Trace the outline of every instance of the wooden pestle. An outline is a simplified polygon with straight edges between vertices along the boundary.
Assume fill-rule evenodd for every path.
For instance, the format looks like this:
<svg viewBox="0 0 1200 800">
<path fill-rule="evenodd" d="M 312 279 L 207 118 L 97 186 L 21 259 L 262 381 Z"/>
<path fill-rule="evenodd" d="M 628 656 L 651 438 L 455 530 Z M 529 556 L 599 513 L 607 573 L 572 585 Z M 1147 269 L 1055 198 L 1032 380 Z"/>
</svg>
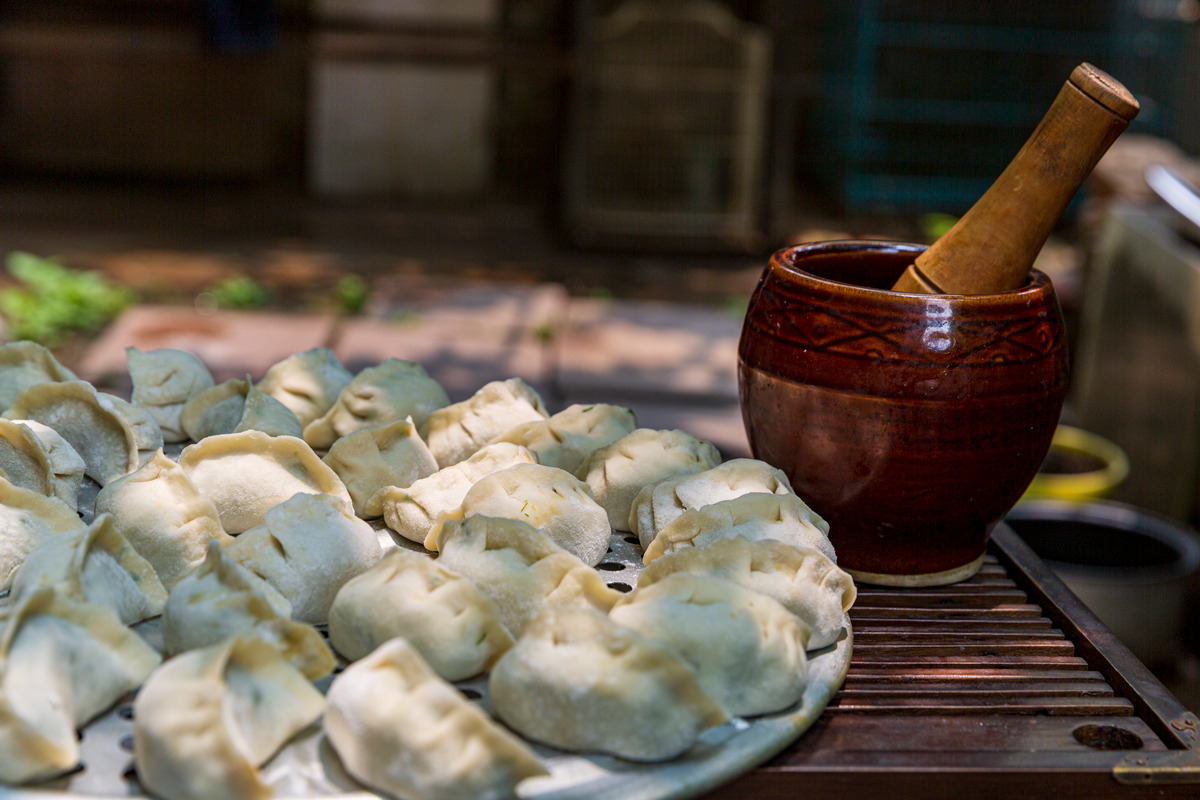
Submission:
<svg viewBox="0 0 1200 800">
<path fill-rule="evenodd" d="M 1076 67 L 1049 109 L 1020 151 L 988 190 L 954 226 L 922 253 L 893 286 L 894 291 L 954 294 L 986 294 L 1014 289 L 1022 286 L 1035 259 L 1063 211 L 1102 156 L 1139 112 L 1139 105 L 1127 89 L 1104 72 L 1086 63 Z"/>
</svg>

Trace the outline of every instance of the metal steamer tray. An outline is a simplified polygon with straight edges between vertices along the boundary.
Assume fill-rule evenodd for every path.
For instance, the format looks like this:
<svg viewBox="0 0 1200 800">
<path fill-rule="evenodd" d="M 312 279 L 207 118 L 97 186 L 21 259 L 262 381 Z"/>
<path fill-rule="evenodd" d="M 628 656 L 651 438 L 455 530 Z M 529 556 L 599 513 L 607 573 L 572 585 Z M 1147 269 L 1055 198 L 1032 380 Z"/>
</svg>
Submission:
<svg viewBox="0 0 1200 800">
<path fill-rule="evenodd" d="M 719 727 L 706 730 L 692 749 L 672 761 L 648 764 L 632 762 L 605 755 L 569 753 L 529 742 L 550 775 L 527 779 L 517 786 L 517 797 L 542 800 L 676 800 L 700 795 L 763 763 L 798 738 L 818 718 L 845 678 L 849 666 L 853 636 L 848 616 L 838 643 L 808 654 L 809 682 L 800 702 L 781 712 L 749 719 L 735 718 Z M 69 774 L 41 784 L 22 787 L 0 786 L 0 796 L 17 800 L 60 800 L 101 797 L 146 797 L 133 766 L 133 693 L 120 699 L 111 710 L 80 731 L 81 765 Z M 374 798 L 381 797 L 348 776 L 322 733 L 319 720 L 299 734 L 259 770 L 277 798 Z M 635 587 L 642 567 L 642 551 L 635 536 L 613 532 L 608 554 L 597 567 L 609 586 L 625 592 Z M 455 684 L 466 696 L 491 713 L 486 674 Z M 422 547 L 393 534 L 379 522 L 375 525 L 384 548 L 403 547 L 427 553 Z M 140 623 L 134 629 L 162 652 L 159 618 Z M 89 521 L 98 486 L 86 479 L 80 498 L 81 515 Z M 332 675 L 315 684 L 324 691 L 332 680 Z M 8 603 L 7 593 L 0 598 L 0 610 Z"/>
</svg>

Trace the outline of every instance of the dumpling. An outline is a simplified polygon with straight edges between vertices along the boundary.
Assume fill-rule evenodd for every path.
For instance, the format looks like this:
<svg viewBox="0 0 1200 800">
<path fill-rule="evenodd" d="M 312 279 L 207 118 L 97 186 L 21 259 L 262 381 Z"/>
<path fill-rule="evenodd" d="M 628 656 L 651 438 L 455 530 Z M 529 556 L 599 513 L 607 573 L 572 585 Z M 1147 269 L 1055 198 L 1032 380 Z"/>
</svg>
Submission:
<svg viewBox="0 0 1200 800">
<path fill-rule="evenodd" d="M 485 447 L 466 460 L 442 469 L 405 487 L 385 487 L 370 502 L 379 504 L 387 527 L 407 539 L 428 546 L 427 539 L 439 516 L 458 508 L 472 486 L 483 477 L 519 463 L 536 463 L 536 456 L 525 447 L 507 443 L 496 443 Z"/>
<path fill-rule="evenodd" d="M 77 376 L 69 369 L 62 365 L 47 348 L 35 342 L 24 340 L 0 344 L 0 408 L 8 409 L 23 391 L 40 383 L 78 380 Z"/>
<path fill-rule="evenodd" d="M 339 673 L 328 689 L 324 731 L 348 774 L 368 787 L 405 800 L 498 800 L 515 796 L 515 787 L 524 779 L 548 774 L 531 750 L 445 681 L 438 677 L 406 640 L 397 637 Z"/>
<path fill-rule="evenodd" d="M 89 383 L 78 380 L 36 384 L 22 393 L 4 415 L 11 419 L 31 419 L 52 428 L 68 442 L 85 462 L 85 474 L 103 485 L 136 469 L 140 463 L 140 450 L 161 448 L 161 431 L 158 435 L 158 444 L 152 447 L 157 426 L 146 412 L 114 396 L 99 392 Z M 137 413 L 145 416 L 130 416 Z"/>
<path fill-rule="evenodd" d="M 388 487 L 405 487 L 436 472 L 439 468 L 432 454 L 417 433 L 410 418 L 354 432 L 336 440 L 323 460 L 341 478 L 353 500 L 355 513 L 364 519 L 382 516 L 382 498 L 378 492 Z"/>
<path fill-rule="evenodd" d="M 793 492 L 789 479 L 782 471 L 760 460 L 744 458 L 730 460 L 702 472 L 682 474 L 643 488 L 633 502 L 629 522 L 630 530 L 636 534 L 643 548 L 647 547 L 659 531 L 687 510 L 695 509 L 750 493 L 788 494 Z"/>
<path fill-rule="evenodd" d="M 660 430 L 641 428 L 592 453 L 575 474 L 589 484 L 596 499 L 607 511 L 611 528 L 618 531 L 630 531 L 630 513 L 634 499 L 644 487 L 677 475 L 704 471 L 718 465 L 722 459 L 716 447 L 679 430 Z"/>
<path fill-rule="evenodd" d="M 131 402 L 148 410 L 158 424 L 166 443 L 186 442 L 188 436 L 181 423 L 181 412 L 186 402 L 215 385 L 210 371 L 198 357 L 184 350 L 165 348 L 144 352 L 135 347 L 126 348 L 128 369 L 132 384 Z"/>
<path fill-rule="evenodd" d="M 652 762 L 673 759 L 690 749 L 704 730 L 727 722 L 728 714 L 702 689 L 697 673 L 670 648 L 619 625 L 594 609 L 553 607 L 536 618 L 513 647 L 496 663 L 489 676 L 489 695 L 499 719 L 524 736 L 562 750 L 607 753 L 632 761 Z"/>
<path fill-rule="evenodd" d="M 450 520 L 443 526 L 438 538 L 438 564 L 469 579 L 493 600 L 505 628 L 518 637 L 530 620 L 550 604 L 587 606 L 606 612 L 622 597 L 621 593 L 607 586 L 597 571 L 557 544 L 545 533 L 523 521 L 474 515 L 461 521 Z"/>
<path fill-rule="evenodd" d="M 39 543 L 58 534 L 84 528 L 85 524 L 75 511 L 58 499 L 16 486 L 0 477 L 0 590 L 10 588 L 16 570 Z"/>
<path fill-rule="evenodd" d="M 258 769 L 286 743 L 321 716 L 325 700 L 309 680 L 265 642 L 232 637 L 214 645 L 175 656 L 152 673 L 134 701 L 134 763 L 140 785 L 163 800 L 210 800 L 216 798 L 263 800 L 273 795 L 262 779 Z"/>
<path fill-rule="evenodd" d="M 189 438 L 197 442 L 208 436 L 256 430 L 275 436 L 301 437 L 302 427 L 294 414 L 278 400 L 259 391 L 247 376 L 245 380 L 232 379 L 201 392 L 188 401 L 181 410 L 181 425 Z"/>
<path fill-rule="evenodd" d="M 771 597 L 804 622 L 811 632 L 808 641 L 809 651 L 836 643 L 844 625 L 844 616 L 856 600 L 856 588 L 852 577 L 821 553 L 770 540 L 749 541 L 741 536 L 714 542 L 704 547 L 683 549 L 653 560 L 638 576 L 638 588 L 646 587 L 676 572 L 711 576 L 726 579 Z"/>
<path fill-rule="evenodd" d="M 731 714 L 744 716 L 764 714 L 784 709 L 801 699 L 807 683 L 807 646 L 809 631 L 805 625 L 773 599 L 727 580 L 684 573 L 671 574 L 648 586 L 638 588 L 621 599 L 609 614 L 613 621 L 672 647 L 697 671 L 702 688 Z"/>
<path fill-rule="evenodd" d="M 111 516 L 105 514 L 98 517 L 90 526 L 61 533 L 42 541 L 29 554 L 13 576 L 11 594 L 18 599 L 41 588 L 52 587 L 63 593 L 111 610 L 127 625 L 161 614 L 168 594 L 151 566 L 113 525 Z"/>
<path fill-rule="evenodd" d="M 449 404 L 449 399 L 441 385 L 431 378 L 419 364 L 390 357 L 379 365 L 362 370 L 342 389 L 336 402 L 322 415 L 304 427 L 303 438 L 315 449 L 327 449 L 338 438 L 360 429 L 377 426 L 411 417 L 418 428 L 430 413 Z"/>
<path fill-rule="evenodd" d="M 292 614 L 295 619 L 316 624 L 327 623 L 330 607 L 338 590 L 349 580 L 367 570 L 378 561 L 382 553 L 378 537 L 370 525 L 354 516 L 348 503 L 329 495 L 300 493 L 267 511 L 263 523 L 242 533 L 224 550 L 229 557 L 274 586 L 292 605 Z"/>
<path fill-rule="evenodd" d="M 814 549 L 836 562 L 834 549 L 828 538 L 828 524 L 794 494 L 752 493 L 685 512 L 660 531 L 646 548 L 643 560 L 646 565 L 662 555 L 688 547 L 701 547 L 722 539 L 741 537 L 753 540 L 769 539 L 783 542 L 806 549 Z"/>
<path fill-rule="evenodd" d="M 543 531 L 556 543 L 576 556 L 590 567 L 600 563 L 609 548 L 611 535 L 606 512 L 594 499 L 587 484 L 561 469 L 535 464 L 518 464 L 484 477 L 474 484 L 464 497 L 462 505 L 448 517 L 460 519 L 474 515 L 511 518 L 526 522 Z M 426 543 L 427 548 L 434 550 L 439 526 L 435 524 Z"/>
<path fill-rule="evenodd" d="M 295 437 L 270 435 L 260 431 L 245 431 L 238 433 L 210 436 L 185 448 L 179 456 L 178 463 L 200 493 L 215 504 L 223 528 L 230 534 L 237 534 L 262 523 L 268 510 L 298 493 L 329 494 L 344 500 L 349 508 L 352 504 L 350 495 L 338 477 L 307 444 Z"/>
<path fill-rule="evenodd" d="M 17 602 L 0 634 L 0 763 L 0 782 L 12 785 L 44 779 L 74 768 L 80 760 L 76 732 L 144 681 L 161 660 L 157 652 L 107 610 L 46 588 L 25 595 Z"/>
<path fill-rule="evenodd" d="M 333 406 L 342 390 L 354 377 L 328 348 L 319 347 L 295 354 L 271 366 L 257 385 L 258 390 L 276 399 L 294 413 L 302 427 L 324 414 Z"/>
<path fill-rule="evenodd" d="M 264 641 L 277 649 L 289 663 L 313 681 L 331 674 L 336 664 L 336 659 L 319 631 L 310 624 L 290 619 L 291 604 L 268 583 L 229 558 L 215 541 L 209 543 L 206 559 L 199 568 L 181 581 L 170 593 L 162 616 L 162 638 L 168 655 L 212 645 L 233 636 Z"/>
<path fill-rule="evenodd" d="M 141 555 L 151 564 L 162 583 L 169 590 L 203 561 L 209 541 L 215 540 L 224 546 L 233 540 L 222 528 L 216 506 L 199 492 L 180 466 L 159 450 L 139 469 L 110 483 L 101 489 L 94 501 L 95 514 L 112 514 L 115 525 Z"/>
<path fill-rule="evenodd" d="M 463 680 L 485 671 L 512 643 L 512 637 L 500 622 L 497 611 L 491 600 L 467 579 L 450 571 L 424 554 L 399 548 L 389 550 L 375 566 L 347 582 L 338 592 L 329 613 L 328 633 L 334 648 L 350 662 L 360 659 L 390 639 L 403 635 L 438 675 L 449 681 Z"/>
<path fill-rule="evenodd" d="M 70 444 L 51 428 L 33 420 L 16 420 L 0 419 L 0 473 L 15 485 L 61 500 L 71 508 L 77 508 L 79 491 L 84 475 L 85 465 L 82 459 Z"/>
<path fill-rule="evenodd" d="M 445 467 L 468 458 L 495 438 L 516 426 L 530 421 L 541 422 L 549 416 L 542 398 L 535 390 L 518 377 L 487 383 L 475 392 L 470 398 L 434 411 L 419 425 L 420 432 L 440 466 Z"/>
<path fill-rule="evenodd" d="M 520 444 L 529 448 L 537 455 L 539 463 L 563 469 L 574 474 L 591 453 L 618 440 L 636 429 L 636 416 L 628 407 L 599 403 L 587 405 L 577 404 L 569 406 L 545 419 L 529 421 L 516 426 L 492 440 Z"/>
</svg>

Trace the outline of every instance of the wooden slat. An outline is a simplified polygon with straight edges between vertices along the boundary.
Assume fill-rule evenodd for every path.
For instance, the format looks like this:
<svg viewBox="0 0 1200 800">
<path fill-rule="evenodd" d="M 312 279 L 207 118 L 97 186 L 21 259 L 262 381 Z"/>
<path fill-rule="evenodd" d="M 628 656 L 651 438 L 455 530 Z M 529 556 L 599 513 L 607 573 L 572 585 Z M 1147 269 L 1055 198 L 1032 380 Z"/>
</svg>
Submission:
<svg viewBox="0 0 1200 800">
<path fill-rule="evenodd" d="M 883 714 L 901 712 L 919 714 L 1009 715 L 1032 714 L 1083 716 L 1133 716 L 1133 706 L 1127 699 L 1112 697 L 1074 697 L 1068 698 L 1032 696 L 1022 693 L 999 697 L 879 697 L 848 696 L 839 692 L 826 708 L 828 713 Z"/>
<path fill-rule="evenodd" d="M 968 681 L 958 680 L 936 682 L 932 681 L 917 683 L 879 683 L 872 681 L 853 680 L 848 678 L 841 692 L 842 698 L 854 698 L 860 702 L 868 698 L 922 697 L 927 698 L 948 698 L 989 697 L 1002 698 L 1012 696 L 1033 697 L 1110 697 L 1114 695 L 1112 688 L 1104 681 L 1063 681 L 1049 682 L 984 679 Z"/>
<path fill-rule="evenodd" d="M 1037 605 L 1025 603 L 1003 603 L 980 608 L 965 607 L 939 606 L 917 609 L 910 607 L 875 605 L 856 606 L 850 612 L 852 620 L 867 618 L 934 618 L 970 617 L 984 614 L 991 618 L 1015 618 L 1042 617 L 1042 609 Z"/>
<path fill-rule="evenodd" d="M 856 633 L 868 630 L 885 628 L 894 629 L 917 625 L 926 630 L 934 630 L 959 626 L 973 629 L 988 626 L 996 626 L 998 630 L 1009 629 L 1047 629 L 1053 626 L 1048 617 L 1028 616 L 1012 617 L 992 614 L 984 611 L 963 609 L 954 614 L 941 614 L 935 611 L 923 611 L 915 616 L 911 611 L 906 615 L 876 615 L 872 612 L 865 612 L 854 617 L 853 626 Z"/>
<path fill-rule="evenodd" d="M 855 654 L 860 654 L 865 659 L 887 659 L 922 656 L 943 656 L 952 657 L 975 656 L 995 656 L 1066 657 L 1074 654 L 1074 645 L 1068 639 L 1030 640 L 1027 636 L 1018 641 L 1005 642 L 994 639 L 972 640 L 890 641 L 886 643 L 860 642 L 856 639 L 854 646 Z"/>
<path fill-rule="evenodd" d="M 1023 666 L 1001 667 L 989 667 L 977 666 L 968 668 L 932 666 L 920 667 L 901 667 L 888 664 L 869 664 L 849 667 L 846 679 L 847 685 L 858 680 L 881 684 L 937 682 L 955 679 L 966 681 L 991 680 L 1024 680 L 1042 683 L 1057 682 L 1104 681 L 1102 673 L 1083 669 L 1073 670 L 1034 668 Z"/>
<path fill-rule="evenodd" d="M 926 590 L 913 590 L 906 592 L 901 590 L 887 591 L 859 591 L 854 607 L 858 609 L 881 607 L 894 607 L 916 609 L 945 607 L 958 608 L 988 608 L 1005 604 L 1026 604 L 1027 596 L 1019 590 L 998 590 L 989 588 L 981 591 L 965 591 L 953 594 Z"/>
</svg>

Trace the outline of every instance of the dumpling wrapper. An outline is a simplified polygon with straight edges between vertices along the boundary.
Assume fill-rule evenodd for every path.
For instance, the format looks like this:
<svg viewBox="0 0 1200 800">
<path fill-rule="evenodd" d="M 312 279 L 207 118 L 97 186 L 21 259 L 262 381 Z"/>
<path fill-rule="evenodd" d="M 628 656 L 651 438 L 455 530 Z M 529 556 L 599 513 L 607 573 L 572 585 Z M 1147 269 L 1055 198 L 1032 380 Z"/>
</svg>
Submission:
<svg viewBox="0 0 1200 800">
<path fill-rule="evenodd" d="M 697 671 L 702 688 L 732 715 L 747 716 L 776 712 L 800 701 L 807 684 L 807 644 L 810 631 L 803 622 L 770 597 L 723 579 L 679 572 L 623 596 L 610 613 L 611 620 L 670 646 Z"/>
<path fill-rule="evenodd" d="M 475 515 L 462 520 L 447 520 L 440 533 L 437 544 L 440 552 L 437 563 L 469 579 L 495 602 L 502 623 L 515 636 L 519 636 L 529 622 L 548 605 L 584 606 L 607 612 L 622 596 L 620 592 L 607 586 L 599 573 L 553 541 L 547 534 L 527 523 L 518 520 Z"/>
<path fill-rule="evenodd" d="M 299 493 L 329 494 L 344 500 L 348 508 L 352 506 L 350 495 L 338 477 L 306 443 L 294 437 L 270 435 L 260 431 L 246 431 L 238 433 L 210 436 L 185 448 L 177 461 L 199 492 L 216 506 L 223 529 L 230 534 L 237 534 L 262 523 L 268 510 Z"/>
<path fill-rule="evenodd" d="M 170 655 L 215 644 L 233 636 L 264 641 L 277 649 L 285 659 L 310 680 L 317 680 L 332 673 L 336 665 L 336 659 L 319 631 L 311 625 L 290 618 L 292 604 L 268 583 L 228 557 L 215 541 L 209 543 L 206 558 L 199 568 L 182 580 L 170 593 L 162 616 L 162 637 L 166 652 Z"/>
<path fill-rule="evenodd" d="M 110 483 L 101 489 L 94 501 L 95 514 L 111 514 L 115 525 L 136 549 L 152 566 L 166 589 L 171 590 L 183 578 L 203 562 L 209 541 L 215 540 L 224 547 L 233 539 L 222 527 L 216 506 L 201 494 L 179 465 L 164 455 L 161 448 L 139 469 Z"/>
<path fill-rule="evenodd" d="M 574 474 L 591 453 L 618 440 L 636 429 L 636 417 L 630 408 L 600 403 L 591 405 L 574 404 L 544 419 L 523 423 L 494 438 L 491 442 L 509 442 L 526 446 L 537 455 L 538 463 L 563 469 Z"/>
<path fill-rule="evenodd" d="M 229 557 L 268 582 L 292 603 L 292 618 L 315 624 L 327 623 L 330 607 L 339 589 L 352 578 L 366 571 L 380 559 L 382 551 L 378 536 L 371 526 L 353 515 L 348 502 L 330 495 L 300 493 L 267 511 L 263 523 L 242 533 L 224 551 Z"/>
<path fill-rule="evenodd" d="M 592 608 L 552 607 L 533 620 L 514 646 L 496 663 L 489 676 L 489 694 L 498 718 L 524 736 L 562 750 L 607 753 L 632 761 L 651 762 L 670 760 L 687 752 L 704 730 L 726 723 L 729 715 L 705 692 L 695 671 L 668 647 L 621 626 Z"/>
<path fill-rule="evenodd" d="M 347 772 L 366 786 L 404 800 L 498 800 L 515 796 L 516 787 L 523 779 L 549 774 L 532 750 L 436 674 L 406 640 L 399 638 L 389 641 L 364 658 L 349 665 L 329 686 L 324 723 L 325 734 Z"/>
<path fill-rule="evenodd" d="M 641 547 L 646 548 L 661 529 L 685 512 L 750 493 L 794 494 L 789 480 L 784 472 L 760 460 L 745 458 L 729 460 L 705 471 L 678 475 L 645 487 L 639 493 L 632 504 L 629 522 L 630 530 L 638 536 Z"/>
<path fill-rule="evenodd" d="M 59 534 L 85 528 L 85 524 L 75 510 L 56 498 L 16 486 L 0 477 L 0 590 L 10 588 L 15 573 L 29 554 L 42 542 Z"/>
<path fill-rule="evenodd" d="M 165 800 L 265 800 L 273 795 L 257 769 L 293 737 L 319 718 L 324 708 L 324 698 L 311 682 L 266 642 L 232 637 L 209 647 L 188 651 L 167 661 L 148 678 L 134 701 L 134 760 L 139 782 L 151 793 Z"/>
<path fill-rule="evenodd" d="M 181 424 L 190 439 L 197 441 L 210 436 L 256 430 L 275 436 L 301 437 L 302 427 L 293 413 L 279 401 L 257 389 L 248 376 L 245 380 L 232 379 L 201 392 L 186 403 L 181 412 Z"/>
<path fill-rule="evenodd" d="M 836 643 L 844 627 L 844 616 L 855 602 L 857 590 L 852 577 L 821 553 L 772 540 L 751 541 L 739 536 L 714 542 L 704 547 L 685 548 L 653 560 L 638 576 L 638 588 L 646 587 L 676 572 L 726 579 L 773 598 L 804 623 L 811 630 L 807 645 L 810 651 Z"/>
<path fill-rule="evenodd" d="M 546 533 L 553 541 L 582 560 L 587 566 L 596 566 L 607 553 L 611 538 L 607 513 L 594 499 L 587 484 L 562 469 L 535 464 L 517 464 L 484 477 L 475 483 L 466 494 L 460 508 L 441 519 L 461 519 L 474 515 L 515 519 L 526 522 Z M 426 543 L 427 549 L 434 549 L 441 524 L 435 524 Z"/>
<path fill-rule="evenodd" d="M 441 467 L 445 467 L 467 459 L 498 436 L 523 423 L 544 421 L 549 415 L 542 398 L 532 387 L 519 378 L 489 382 L 476 391 L 471 397 L 432 412 L 419 426 L 419 432 Z"/>
<path fill-rule="evenodd" d="M 26 595 L 13 605 L 6 625 L 0 628 L 0 757 L 0 782 L 13 785 L 45 779 L 75 768 L 79 762 L 79 744 L 75 733 L 136 687 L 161 663 L 159 654 L 108 610 L 65 595 L 47 587 Z"/>
<path fill-rule="evenodd" d="M 11 598 L 17 599 L 43 588 L 54 588 L 62 593 L 110 610 L 128 626 L 162 613 L 168 595 L 153 568 L 115 527 L 111 515 L 101 514 L 90 526 L 61 533 L 42 541 L 29 554 L 12 577 Z"/>
<path fill-rule="evenodd" d="M 365 519 L 382 516 L 383 501 L 380 492 L 389 487 L 403 488 L 422 478 L 428 477 L 438 470 L 437 462 L 418 434 L 410 418 L 354 432 L 336 440 L 323 460 L 341 478 L 353 500 L 355 513 Z"/>
<path fill-rule="evenodd" d="M 132 383 L 131 402 L 148 410 L 157 422 L 166 443 L 186 442 L 188 435 L 181 424 L 181 411 L 188 401 L 214 386 L 214 380 L 207 366 L 194 354 L 183 350 L 164 348 L 144 352 L 135 347 L 126 348 L 128 370 Z"/>
<path fill-rule="evenodd" d="M 349 661 L 359 660 L 390 639 L 403 636 L 441 678 L 450 681 L 464 680 L 485 671 L 514 641 L 501 623 L 493 602 L 469 580 L 447 569 L 429 556 L 401 548 L 389 550 L 375 566 L 347 582 L 338 592 L 329 613 L 328 634 L 333 647 Z"/>
<path fill-rule="evenodd" d="M 430 413 L 449 404 L 449 399 L 443 387 L 427 374 L 422 365 L 390 357 L 378 365 L 361 370 L 341 391 L 337 400 L 327 412 L 304 427 L 303 438 L 315 449 L 328 449 L 336 439 L 362 429 L 411 418 L 418 428 Z"/>
<path fill-rule="evenodd" d="M 596 499 L 607 511 L 611 528 L 618 531 L 630 531 L 630 509 L 638 493 L 645 487 L 677 475 L 704 471 L 721 463 L 721 456 L 715 446 L 679 430 L 661 430 L 640 428 L 591 454 L 575 474 L 590 485 Z"/>
<path fill-rule="evenodd" d="M 276 399 L 294 413 L 302 427 L 326 413 L 337 400 L 341 392 L 354 377 L 329 348 L 318 347 L 292 355 L 272 365 L 256 386 L 259 391 Z"/>
<path fill-rule="evenodd" d="M 51 428 L 33 420 L 18 420 L 0 419 L 0 473 L 15 485 L 58 499 L 71 508 L 77 508 L 79 491 L 86 467 L 82 459 L 70 444 Z"/>
<path fill-rule="evenodd" d="M 47 348 L 33 341 L 24 340 L 0 344 L 0 408 L 8 409 L 20 394 L 32 386 L 49 382 L 74 381 L 79 379 L 72 371 L 61 364 Z"/>
<path fill-rule="evenodd" d="M 660 556 L 688 547 L 702 547 L 722 539 L 741 537 L 752 540 L 767 539 L 779 541 L 805 549 L 816 550 L 836 563 L 836 555 L 828 537 L 829 524 L 794 494 L 751 493 L 685 512 L 660 531 L 645 550 L 643 561 L 647 565 Z"/>
<path fill-rule="evenodd" d="M 429 535 L 440 516 L 458 508 L 472 486 L 487 475 L 520 463 L 536 463 L 536 455 L 523 446 L 507 443 L 496 443 L 485 447 L 464 461 L 441 469 L 404 487 L 387 487 L 379 491 L 370 503 L 379 503 L 385 523 L 389 529 L 405 538 L 436 550 L 436 542 L 429 541 Z"/>
</svg>

